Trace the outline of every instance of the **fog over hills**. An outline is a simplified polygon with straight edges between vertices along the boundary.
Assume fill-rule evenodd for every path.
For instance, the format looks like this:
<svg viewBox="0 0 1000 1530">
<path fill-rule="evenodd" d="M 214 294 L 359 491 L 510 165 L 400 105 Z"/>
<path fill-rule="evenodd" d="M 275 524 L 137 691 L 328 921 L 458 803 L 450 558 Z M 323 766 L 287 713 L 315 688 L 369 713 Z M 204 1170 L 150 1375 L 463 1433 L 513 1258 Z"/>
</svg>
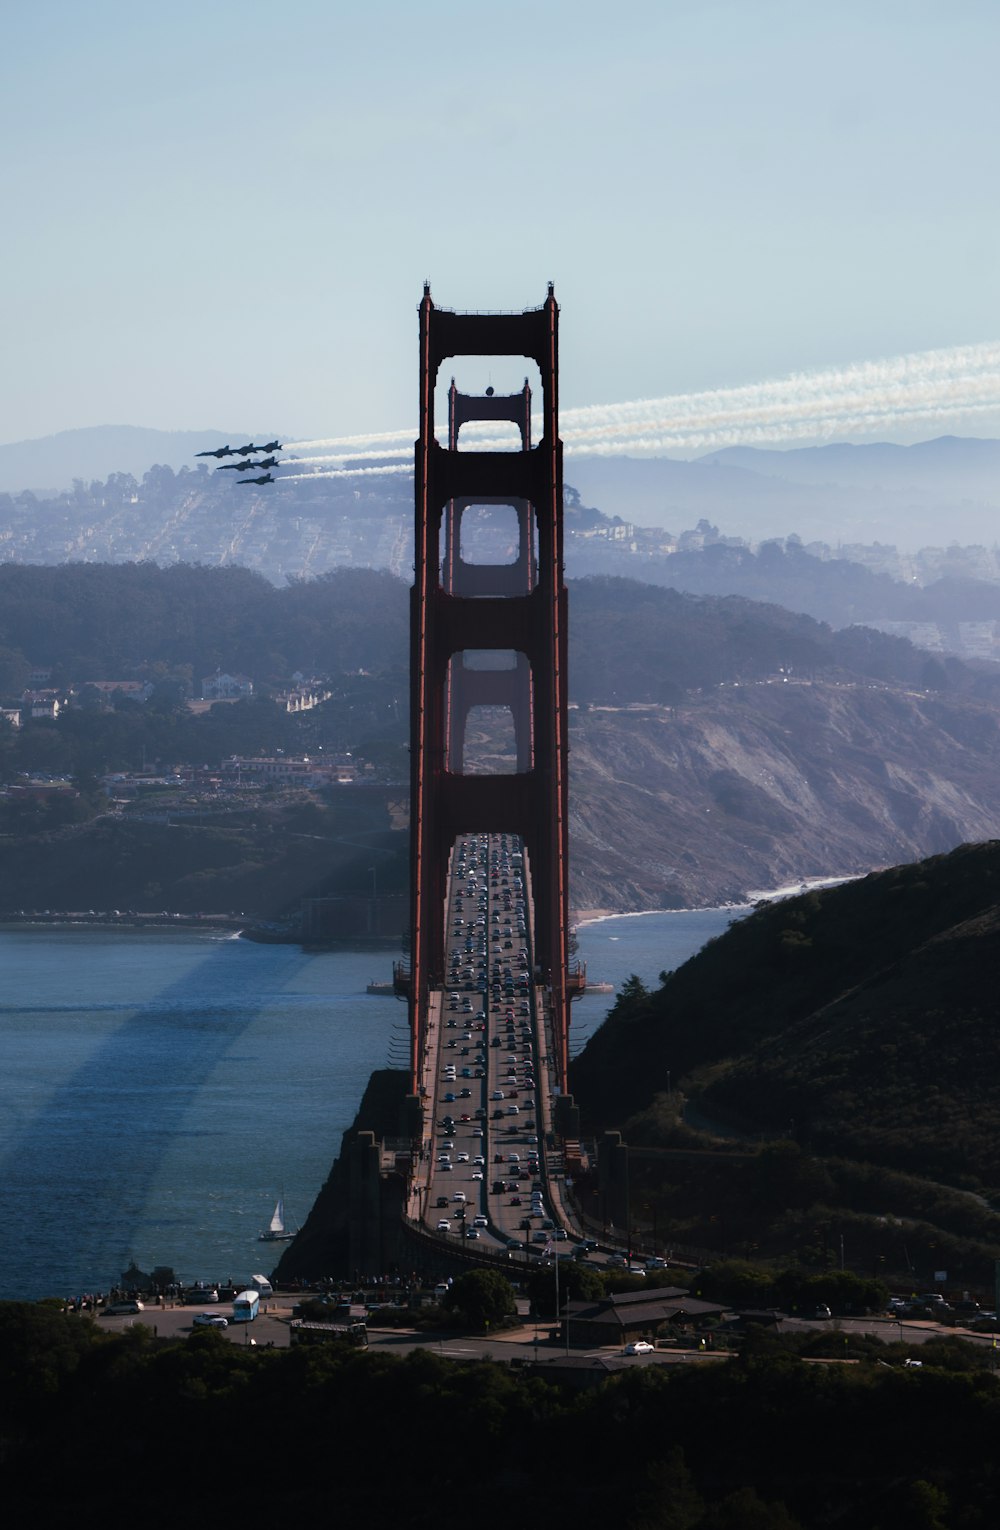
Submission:
<svg viewBox="0 0 1000 1530">
<path fill-rule="evenodd" d="M 941 541 L 944 524 L 949 542 L 993 545 L 1000 529 L 1000 441 L 944 437 L 914 445 L 836 443 L 818 447 L 778 450 L 749 447 L 725 448 L 689 463 L 665 458 L 568 457 L 564 473 L 586 502 L 599 505 L 605 513 L 643 524 L 677 529 L 704 517 L 718 522 L 724 533 L 754 540 L 796 532 L 807 541 L 813 539 L 892 543 L 910 550 Z"/>
</svg>

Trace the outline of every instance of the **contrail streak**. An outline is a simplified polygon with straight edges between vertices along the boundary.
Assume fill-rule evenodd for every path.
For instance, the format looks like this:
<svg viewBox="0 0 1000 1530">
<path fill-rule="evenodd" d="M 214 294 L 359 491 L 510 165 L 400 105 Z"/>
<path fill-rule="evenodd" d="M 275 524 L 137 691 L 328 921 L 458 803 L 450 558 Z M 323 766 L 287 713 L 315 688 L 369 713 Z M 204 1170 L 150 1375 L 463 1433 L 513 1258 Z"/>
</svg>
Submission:
<svg viewBox="0 0 1000 1530">
<path fill-rule="evenodd" d="M 339 469 L 331 471 L 320 471 L 313 473 L 282 474 L 281 482 L 307 479 L 311 481 L 320 478 L 335 478 L 365 476 L 380 476 L 412 474 L 412 467 L 408 465 L 386 466 Z"/>
<path fill-rule="evenodd" d="M 644 454 L 707 450 L 742 444 L 779 444 L 805 440 L 824 440 L 913 425 L 933 423 L 1000 410 L 1000 343 L 987 343 L 911 354 L 741 386 L 651 399 L 562 410 L 559 430 L 571 455 Z M 311 476 L 333 477 L 408 472 L 415 430 L 401 430 L 290 443 L 292 450 L 316 453 L 295 461 L 321 469 Z M 495 425 L 484 422 L 463 427 L 462 439 L 472 450 L 511 450 L 511 435 L 498 436 Z M 386 466 L 370 466 L 373 457 Z"/>
</svg>

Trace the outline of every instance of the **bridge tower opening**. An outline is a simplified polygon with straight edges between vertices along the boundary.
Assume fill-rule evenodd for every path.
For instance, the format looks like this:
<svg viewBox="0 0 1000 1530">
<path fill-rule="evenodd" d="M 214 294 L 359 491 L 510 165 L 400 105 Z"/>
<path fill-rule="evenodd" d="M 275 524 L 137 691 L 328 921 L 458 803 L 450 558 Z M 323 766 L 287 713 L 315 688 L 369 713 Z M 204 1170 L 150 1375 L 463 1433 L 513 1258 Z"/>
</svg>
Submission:
<svg viewBox="0 0 1000 1530">
<path fill-rule="evenodd" d="M 534 980 L 549 990 L 557 1083 L 565 1089 L 568 1055 L 569 1002 L 580 980 L 570 972 L 568 919 L 567 600 L 563 574 L 562 447 L 558 434 L 558 309 L 551 284 L 543 306 L 518 313 L 460 313 L 436 307 L 425 284 L 420 312 L 420 427 L 415 466 L 415 579 L 411 599 L 411 920 L 408 995 L 410 1010 L 412 1088 L 418 1088 L 430 992 L 445 979 L 445 902 L 450 851 L 459 834 L 505 832 L 521 836 L 528 854 L 534 903 Z M 489 388 L 480 396 L 449 389 L 446 446 L 435 436 L 434 401 L 439 370 L 450 357 L 522 357 L 534 362 L 541 380 L 541 438 L 531 444 L 531 387 L 499 397 Z M 472 707 L 508 707 L 513 719 L 516 769 L 502 776 L 465 772 L 465 727 Z M 516 519 L 516 556 L 503 563 L 474 562 L 462 557 L 462 516 L 483 506 L 510 507 Z M 458 450 L 462 426 L 485 421 L 514 424 L 521 450 Z M 508 655 L 492 666 L 469 664 L 466 654 Z"/>
</svg>

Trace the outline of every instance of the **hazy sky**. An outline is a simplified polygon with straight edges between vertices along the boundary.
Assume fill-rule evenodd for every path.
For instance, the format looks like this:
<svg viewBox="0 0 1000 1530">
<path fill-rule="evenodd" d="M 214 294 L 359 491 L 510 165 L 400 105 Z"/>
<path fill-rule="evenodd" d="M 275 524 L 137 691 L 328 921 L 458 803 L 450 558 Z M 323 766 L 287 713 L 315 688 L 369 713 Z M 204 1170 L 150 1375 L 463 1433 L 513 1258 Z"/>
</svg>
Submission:
<svg viewBox="0 0 1000 1530">
<path fill-rule="evenodd" d="M 196 0 L 6 0 L 0 70 L 0 209 L 5 297 L 0 376 L 0 442 L 104 423 L 262 431 L 315 438 L 407 427 L 416 419 L 417 305 L 425 276 L 438 303 L 451 308 L 520 308 L 541 302 L 551 278 L 562 309 L 562 404 L 577 407 L 737 386 L 909 353 L 1000 341 L 998 6 L 995 0 L 537 0 L 485 5 L 479 0 Z M 1000 433 L 1000 413 L 980 416 L 968 433 Z"/>
</svg>

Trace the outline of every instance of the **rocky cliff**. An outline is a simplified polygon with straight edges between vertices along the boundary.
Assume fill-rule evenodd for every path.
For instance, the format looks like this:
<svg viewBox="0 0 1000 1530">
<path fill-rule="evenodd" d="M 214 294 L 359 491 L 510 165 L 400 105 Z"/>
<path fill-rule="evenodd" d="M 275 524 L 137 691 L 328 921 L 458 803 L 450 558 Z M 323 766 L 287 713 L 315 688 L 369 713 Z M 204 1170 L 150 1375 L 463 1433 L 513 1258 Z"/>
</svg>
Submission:
<svg viewBox="0 0 1000 1530">
<path fill-rule="evenodd" d="M 621 911 L 745 901 L 754 891 L 903 862 L 1000 835 L 1000 719 L 994 704 L 974 697 L 942 695 L 849 678 L 783 682 L 780 678 L 690 696 L 678 705 L 594 706 L 571 713 L 571 801 L 572 893 L 575 909 Z"/>
</svg>

